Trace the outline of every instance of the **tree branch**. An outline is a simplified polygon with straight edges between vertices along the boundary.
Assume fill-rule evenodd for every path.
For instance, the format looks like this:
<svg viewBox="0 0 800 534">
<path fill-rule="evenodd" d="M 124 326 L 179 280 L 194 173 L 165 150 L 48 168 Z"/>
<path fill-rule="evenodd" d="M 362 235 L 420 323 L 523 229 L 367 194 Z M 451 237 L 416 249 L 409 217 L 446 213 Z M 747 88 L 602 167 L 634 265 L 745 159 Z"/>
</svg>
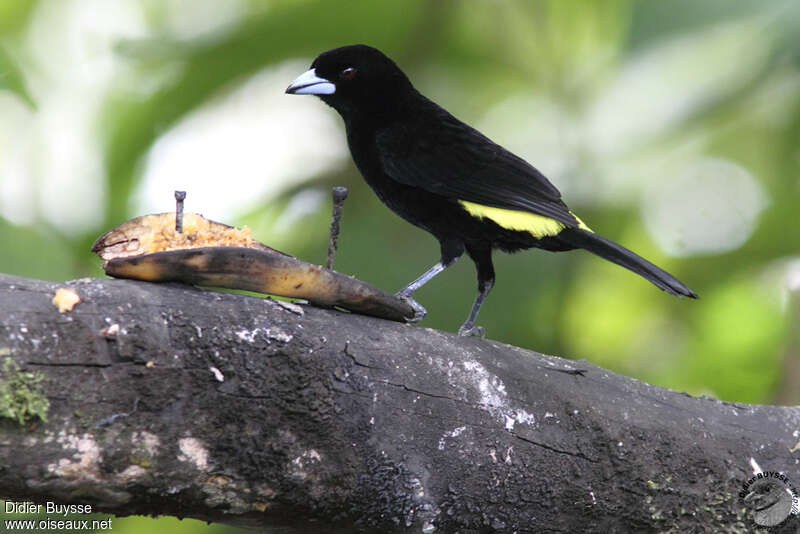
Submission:
<svg viewBox="0 0 800 534">
<path fill-rule="evenodd" d="M 0 495 L 7 499 L 92 504 L 95 510 L 116 514 L 165 514 L 293 532 L 494 532 L 550 532 L 750 530 L 754 525 L 739 496 L 741 484 L 752 475 L 751 456 L 765 469 L 798 476 L 798 459 L 788 451 L 797 442 L 800 408 L 746 405 L 692 397 L 620 376 L 585 362 L 572 362 L 501 344 L 352 314 L 182 286 L 104 279 L 54 283 L 0 275 L 0 354 L 8 354 L 24 370 L 41 372 L 50 406 L 47 423 L 2 420 Z M 57 287 L 72 287 L 83 300 L 71 311 L 60 313 L 51 301 Z M 783 523 L 797 528 L 796 516 Z"/>
</svg>

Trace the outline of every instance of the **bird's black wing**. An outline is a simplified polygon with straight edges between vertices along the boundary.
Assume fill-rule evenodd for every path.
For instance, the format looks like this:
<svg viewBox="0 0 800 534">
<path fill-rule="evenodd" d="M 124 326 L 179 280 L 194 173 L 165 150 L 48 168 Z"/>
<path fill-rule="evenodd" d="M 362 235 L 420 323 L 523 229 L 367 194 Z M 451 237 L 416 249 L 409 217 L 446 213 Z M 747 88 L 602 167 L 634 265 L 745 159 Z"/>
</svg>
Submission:
<svg viewBox="0 0 800 534">
<path fill-rule="evenodd" d="M 441 107 L 420 96 L 404 119 L 378 130 L 376 140 L 379 157 L 386 174 L 396 181 L 456 200 L 461 200 L 498 208 L 525 211 L 553 218 L 569 227 L 578 227 L 578 222 L 561 199 L 560 193 L 541 172 L 528 163 L 492 141 L 473 128 L 458 120 Z"/>
</svg>

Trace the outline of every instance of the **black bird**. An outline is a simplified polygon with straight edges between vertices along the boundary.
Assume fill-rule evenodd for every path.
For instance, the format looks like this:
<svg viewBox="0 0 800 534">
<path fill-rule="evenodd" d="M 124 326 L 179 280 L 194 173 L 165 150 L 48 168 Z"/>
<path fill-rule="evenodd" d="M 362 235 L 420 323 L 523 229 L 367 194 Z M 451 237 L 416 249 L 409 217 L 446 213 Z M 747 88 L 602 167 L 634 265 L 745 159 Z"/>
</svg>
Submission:
<svg viewBox="0 0 800 534">
<path fill-rule="evenodd" d="M 440 241 L 441 260 L 398 293 L 414 307 L 417 315 L 411 320 L 420 320 L 426 312 L 412 297 L 414 292 L 453 263 L 466 251 L 477 266 L 478 294 L 468 317 L 459 330 L 460 335 L 483 335 L 483 329 L 474 323 L 482 303 L 494 285 L 495 275 L 491 256 L 493 248 L 509 252 L 535 247 L 551 251 L 561 251 L 582 248 L 635 272 L 670 294 L 696 298 L 696 294 L 675 277 L 627 249 L 595 233 L 567 208 L 559 191 L 536 168 L 495 143 L 418 92 L 400 68 L 379 50 L 365 45 L 349 45 L 324 52 L 285 91 L 291 94 L 313 94 L 338 111 L 345 123 L 348 143 L 353 159 L 364 178 L 383 203 L 407 221 L 431 233 Z"/>
</svg>

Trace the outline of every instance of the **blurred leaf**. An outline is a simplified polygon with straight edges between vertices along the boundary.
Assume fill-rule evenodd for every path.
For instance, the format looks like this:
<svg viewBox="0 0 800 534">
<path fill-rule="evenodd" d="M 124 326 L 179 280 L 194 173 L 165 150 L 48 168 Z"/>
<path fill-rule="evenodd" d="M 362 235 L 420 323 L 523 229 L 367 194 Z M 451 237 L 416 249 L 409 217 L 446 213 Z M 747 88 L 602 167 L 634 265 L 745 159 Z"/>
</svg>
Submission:
<svg viewBox="0 0 800 534">
<path fill-rule="evenodd" d="M 201 42 L 191 46 L 180 42 L 173 52 L 181 56 L 181 72 L 170 85 L 151 98 L 144 100 L 132 97 L 117 97 L 108 102 L 107 125 L 108 131 L 107 168 L 110 204 L 106 214 L 106 222 L 124 219 L 142 157 L 156 138 L 176 121 L 224 88 L 265 67 L 291 58 L 312 57 L 329 48 L 357 42 L 368 42 L 389 52 L 413 40 L 414 28 L 422 16 L 422 0 L 385 3 L 362 0 L 347 0 L 336 2 L 306 2 L 278 7 L 250 20 L 228 35 L 212 42 Z M 378 23 L 390 19 L 393 24 Z"/>
<path fill-rule="evenodd" d="M 661 291 L 642 278 L 627 270 L 604 260 L 583 253 L 577 278 L 571 282 L 565 301 L 565 311 L 561 319 L 564 323 L 564 346 L 567 354 L 589 359 L 599 365 L 627 374 L 639 372 L 639 361 L 650 362 L 654 356 L 667 359 L 680 352 L 682 335 L 679 329 L 680 320 L 672 317 L 691 313 L 694 302 L 686 299 L 680 300 Z M 672 270 L 668 262 L 645 236 L 642 228 L 629 231 L 625 236 L 616 236 L 616 240 L 653 262 L 668 270 Z"/>
<path fill-rule="evenodd" d="M 15 63 L 2 47 L 0 47 L 0 90 L 7 90 L 19 96 L 31 107 L 35 109 L 35 104 L 26 87 L 24 81 L 21 71 L 17 67 Z"/>
<path fill-rule="evenodd" d="M 769 294 L 755 281 L 737 279 L 708 294 L 700 303 L 695 325 L 698 335 L 693 338 L 693 345 L 687 355 L 690 360 L 681 362 L 685 370 L 669 382 L 667 386 L 693 389 L 697 393 L 708 387 L 719 399 L 758 403 L 767 401 L 778 382 L 781 370 L 779 365 L 781 340 L 785 332 L 784 311 L 776 295 Z"/>
<path fill-rule="evenodd" d="M 193 519 L 180 519 L 175 517 L 163 516 L 157 518 L 141 516 L 118 517 L 113 519 L 113 531 L 118 534 L 138 534 L 144 532 L 155 534 L 165 533 L 174 534 L 245 534 L 253 531 L 216 523 L 212 524 L 204 521 Z"/>
<path fill-rule="evenodd" d="M 72 259 L 72 251 L 68 244 L 56 237 L 46 235 L 34 229 L 15 226 L 0 218 L 0 243 L 2 243 L 2 252 L 0 252 L 0 272 L 47 280 L 61 280 L 73 278 Z"/>
<path fill-rule="evenodd" d="M 0 2 L 0 35 L 14 34 L 21 30 L 27 23 L 29 18 L 37 4 L 39 0 L 5 0 Z"/>
<path fill-rule="evenodd" d="M 766 3 L 761 0 L 740 0 L 733 2 L 726 0 L 671 0 L 667 2 L 655 2 L 644 0 L 635 0 L 633 4 L 633 17 L 629 39 L 630 47 L 635 48 L 646 46 L 659 41 L 733 19 L 760 14 L 768 10 L 780 10 L 797 3 L 793 0 L 776 0 Z"/>
</svg>

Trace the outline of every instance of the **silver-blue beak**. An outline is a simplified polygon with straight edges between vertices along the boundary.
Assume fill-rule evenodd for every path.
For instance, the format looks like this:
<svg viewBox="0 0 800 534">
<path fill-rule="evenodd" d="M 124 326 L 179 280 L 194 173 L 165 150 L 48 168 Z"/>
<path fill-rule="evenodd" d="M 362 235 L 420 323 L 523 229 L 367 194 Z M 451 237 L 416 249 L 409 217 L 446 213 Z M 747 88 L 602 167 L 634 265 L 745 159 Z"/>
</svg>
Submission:
<svg viewBox="0 0 800 534">
<path fill-rule="evenodd" d="M 285 92 L 289 94 L 308 94 L 327 95 L 335 93 L 336 86 L 328 80 L 317 76 L 314 67 L 299 76 L 288 86 Z"/>
</svg>

